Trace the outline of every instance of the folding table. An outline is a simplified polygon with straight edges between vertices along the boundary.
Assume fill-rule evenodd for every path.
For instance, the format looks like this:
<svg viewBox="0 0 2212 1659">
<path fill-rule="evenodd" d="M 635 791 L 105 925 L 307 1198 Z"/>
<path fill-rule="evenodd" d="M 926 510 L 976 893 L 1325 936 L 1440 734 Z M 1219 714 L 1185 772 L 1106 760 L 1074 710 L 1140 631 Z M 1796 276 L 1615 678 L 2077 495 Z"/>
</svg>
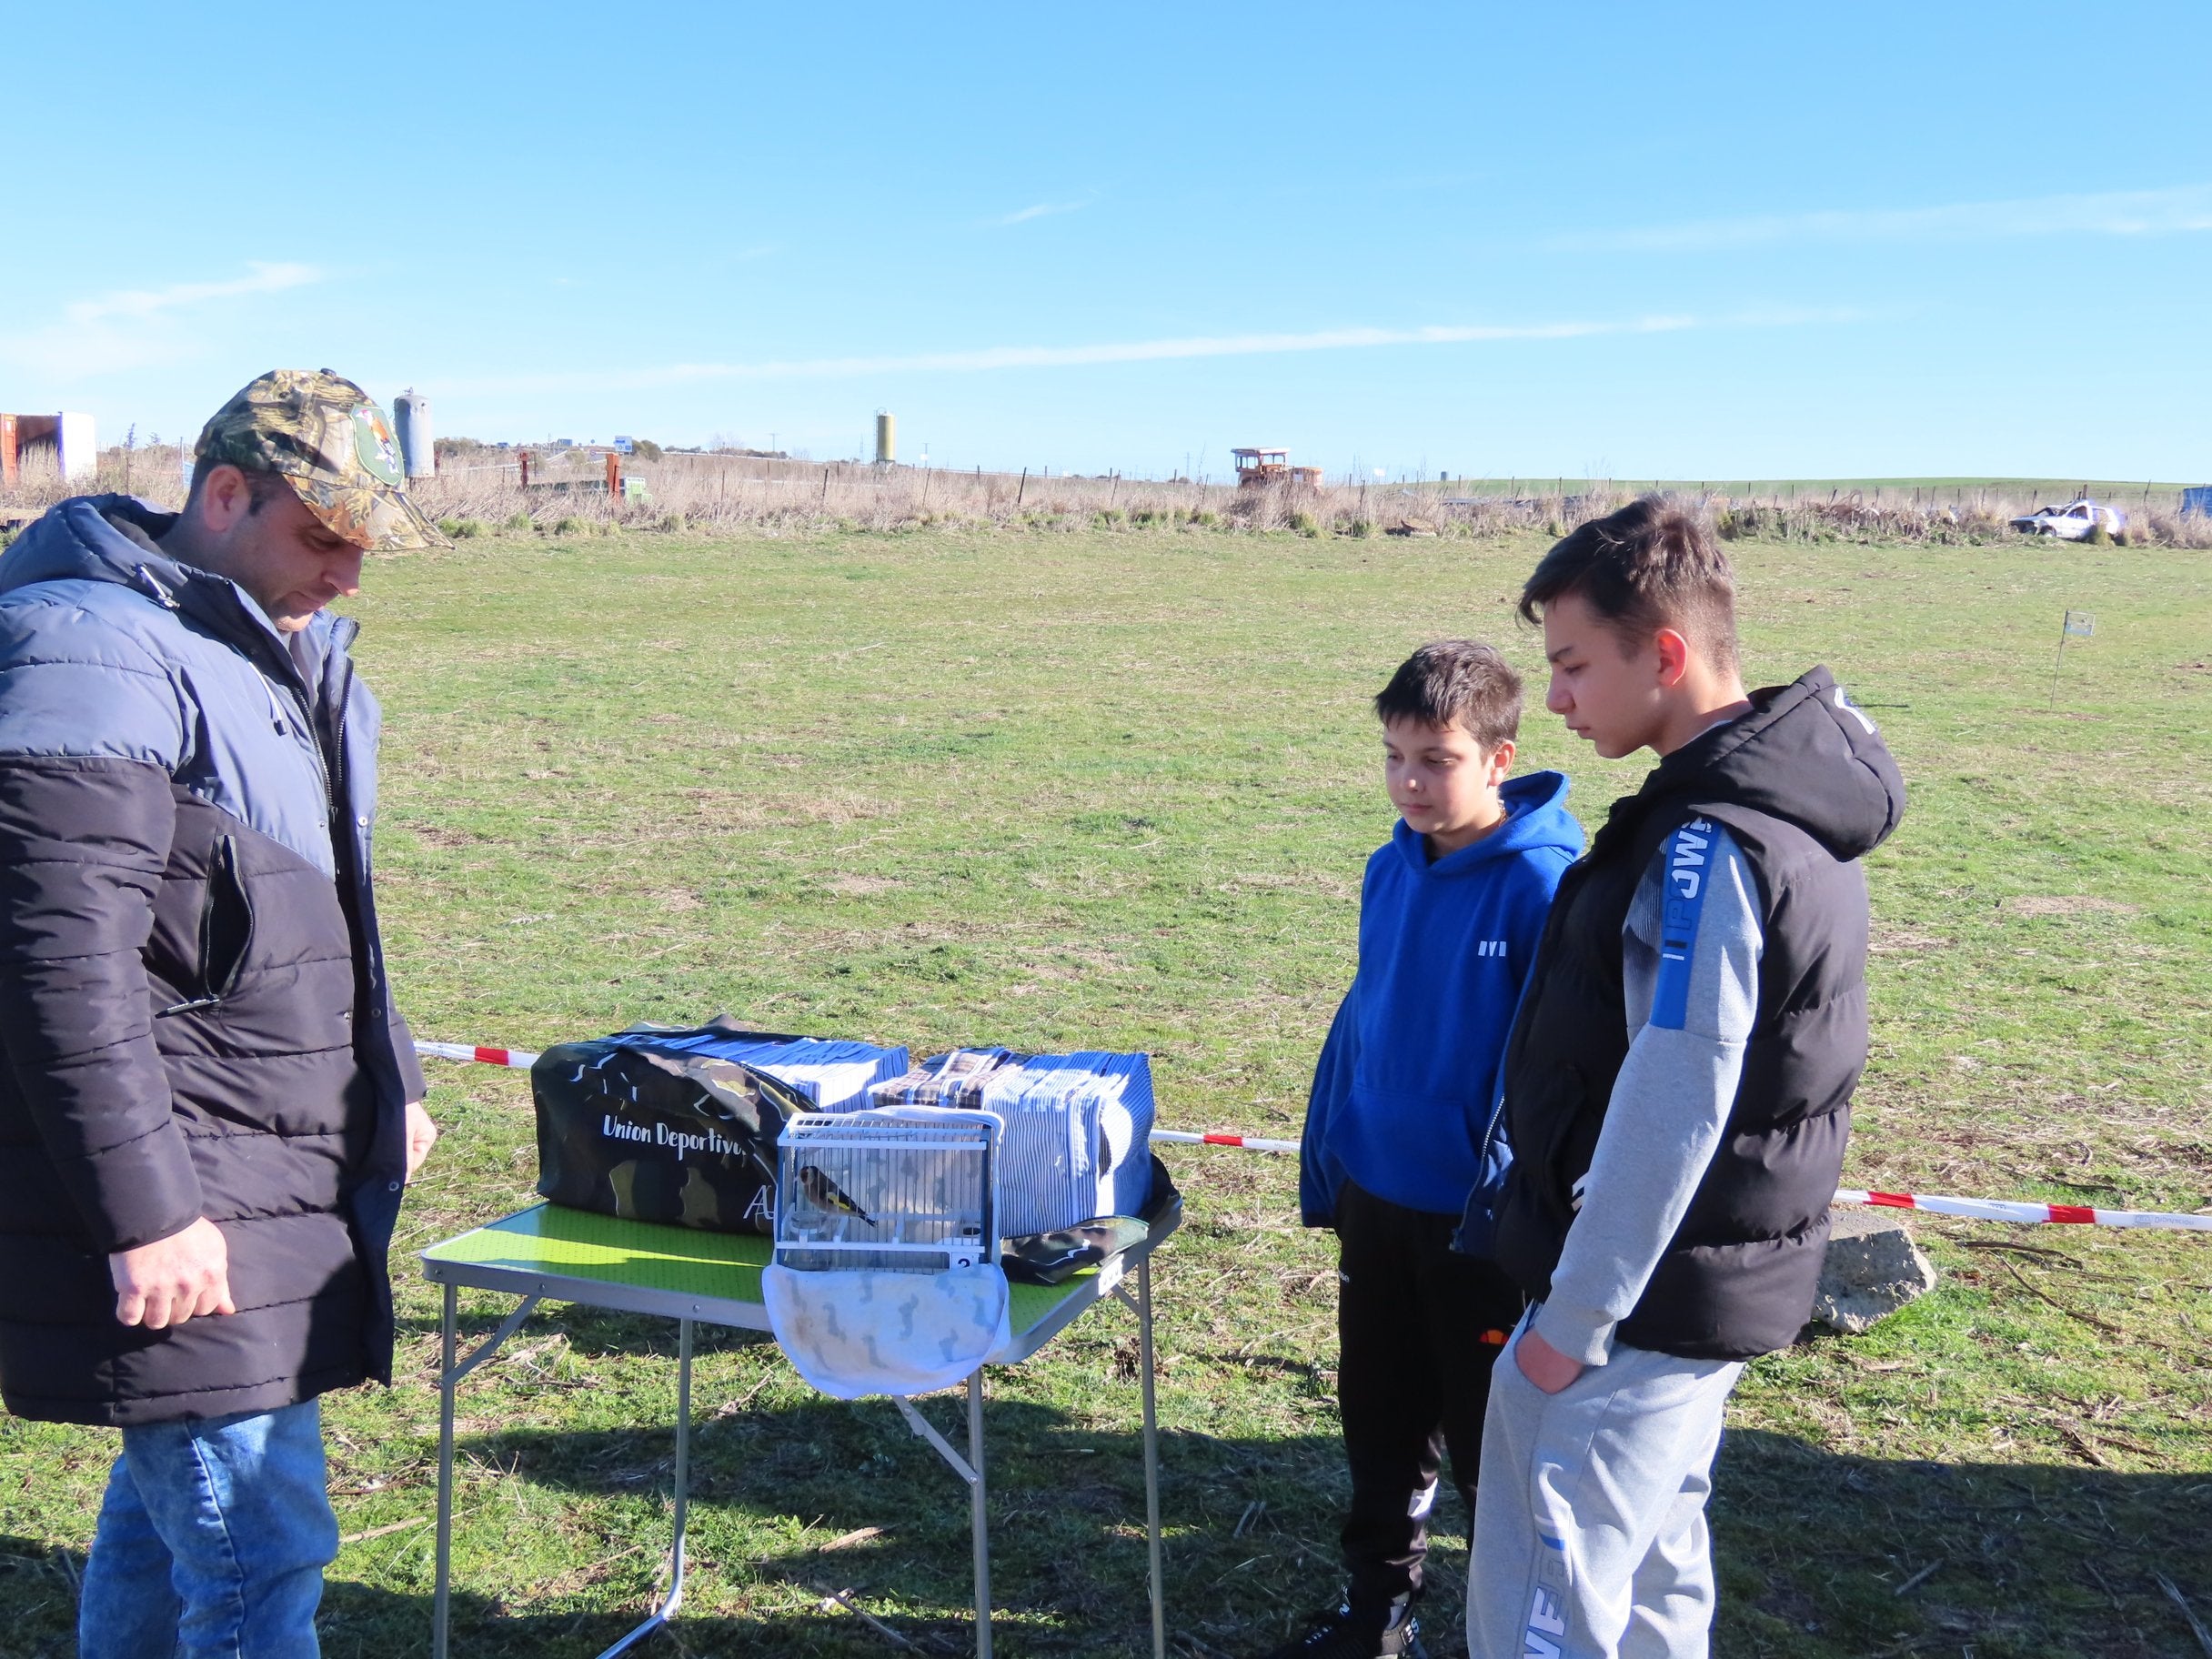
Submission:
<svg viewBox="0 0 2212 1659">
<path fill-rule="evenodd" d="M 669 1590 L 651 1615 L 600 1655 L 604 1659 L 624 1652 L 679 1614 L 684 1594 L 694 1332 L 699 1322 L 767 1331 L 760 1275 L 771 1254 L 771 1240 L 621 1220 L 542 1203 L 423 1250 L 425 1275 L 443 1287 L 433 1659 L 447 1659 L 456 1395 L 457 1382 L 484 1362 L 547 1300 L 665 1317 L 679 1322 L 679 1346 L 673 1518 Z M 1111 1296 L 1138 1315 L 1152 1644 L 1155 1659 L 1165 1659 L 1150 1255 L 1181 1223 L 1179 1197 L 1154 1217 L 1145 1241 L 1057 1286 L 1011 1285 L 1010 1340 L 985 1362 L 1008 1364 L 1030 1358 L 1089 1308 Z M 991 1659 L 991 1636 L 981 1374 L 980 1367 L 966 1380 L 968 1449 L 964 1458 L 906 1396 L 890 1396 L 916 1436 L 926 1440 L 970 1489 L 978 1659 Z M 457 1292 L 463 1286 L 516 1296 L 521 1300 L 486 1340 L 463 1358 L 457 1349 Z M 1134 1291 L 1122 1282 L 1133 1268 Z"/>
</svg>

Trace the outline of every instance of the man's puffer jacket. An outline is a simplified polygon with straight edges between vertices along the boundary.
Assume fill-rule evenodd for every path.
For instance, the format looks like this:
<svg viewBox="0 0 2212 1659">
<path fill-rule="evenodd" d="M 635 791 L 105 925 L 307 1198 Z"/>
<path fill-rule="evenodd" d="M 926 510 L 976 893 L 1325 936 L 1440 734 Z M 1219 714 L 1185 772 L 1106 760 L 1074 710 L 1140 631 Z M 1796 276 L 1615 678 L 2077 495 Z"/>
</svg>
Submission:
<svg viewBox="0 0 2212 1659">
<path fill-rule="evenodd" d="M 273 1409 L 389 1372 L 393 1322 L 386 1256 L 405 1178 L 405 1104 L 424 1088 L 406 1030 L 388 996 L 369 879 L 378 710 L 347 654 L 356 625 L 321 615 L 290 645 L 233 583 L 169 560 L 153 544 L 174 520 L 127 497 L 64 502 L 0 556 L 0 1394 L 15 1415 L 122 1425 Z M 204 1216 L 225 1233 L 236 1312 L 156 1332 L 117 1322 L 108 1253 L 168 1236 Z"/>
</svg>

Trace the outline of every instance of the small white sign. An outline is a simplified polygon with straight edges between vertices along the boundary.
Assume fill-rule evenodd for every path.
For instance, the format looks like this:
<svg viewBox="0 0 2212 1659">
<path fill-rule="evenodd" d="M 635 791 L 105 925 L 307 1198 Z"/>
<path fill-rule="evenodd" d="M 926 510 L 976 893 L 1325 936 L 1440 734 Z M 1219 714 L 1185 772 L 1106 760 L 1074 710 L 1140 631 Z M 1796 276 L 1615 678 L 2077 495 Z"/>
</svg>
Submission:
<svg viewBox="0 0 2212 1659">
<path fill-rule="evenodd" d="M 1115 1254 L 1101 1263 L 1096 1276 L 1098 1295 L 1102 1298 L 1112 1293 L 1121 1282 L 1127 1270 L 1124 1255 Z"/>
</svg>

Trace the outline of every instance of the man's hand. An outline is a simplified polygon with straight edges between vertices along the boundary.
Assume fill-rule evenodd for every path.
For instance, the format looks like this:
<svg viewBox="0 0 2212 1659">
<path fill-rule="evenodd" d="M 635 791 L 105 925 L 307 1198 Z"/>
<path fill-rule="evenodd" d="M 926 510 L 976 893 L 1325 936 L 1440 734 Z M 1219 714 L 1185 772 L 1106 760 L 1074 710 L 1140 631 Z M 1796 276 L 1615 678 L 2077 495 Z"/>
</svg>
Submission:
<svg viewBox="0 0 2212 1659">
<path fill-rule="evenodd" d="M 438 1137 L 438 1131 L 421 1101 L 416 1100 L 406 1104 L 407 1179 L 411 1181 L 426 1160 Z"/>
<path fill-rule="evenodd" d="M 1524 1377 L 1545 1395 L 1555 1394 L 1566 1388 L 1587 1368 L 1583 1363 L 1562 1353 L 1535 1332 L 1533 1326 L 1523 1331 L 1514 1346 L 1514 1360 Z"/>
<path fill-rule="evenodd" d="M 179 1325 L 196 1316 L 236 1313 L 227 1280 L 227 1245 L 223 1234 L 204 1217 L 171 1236 L 109 1255 L 111 1277 L 117 1293 L 116 1314 L 122 1325 L 160 1329 Z"/>
</svg>

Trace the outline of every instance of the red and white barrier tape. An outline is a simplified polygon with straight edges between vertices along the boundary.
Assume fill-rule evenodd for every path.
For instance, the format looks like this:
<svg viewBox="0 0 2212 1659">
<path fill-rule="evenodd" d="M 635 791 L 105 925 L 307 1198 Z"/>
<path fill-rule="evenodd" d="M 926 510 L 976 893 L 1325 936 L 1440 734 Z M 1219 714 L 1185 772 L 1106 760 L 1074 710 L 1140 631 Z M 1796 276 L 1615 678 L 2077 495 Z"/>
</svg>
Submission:
<svg viewBox="0 0 2212 1659">
<path fill-rule="evenodd" d="M 413 1045 L 419 1055 L 459 1061 L 471 1061 L 514 1069 L 529 1069 L 539 1056 L 535 1052 L 488 1047 L 417 1041 Z M 1301 1149 L 1299 1141 L 1218 1133 L 1205 1133 L 1154 1129 L 1149 1138 L 1155 1142 L 1225 1146 L 1272 1153 L 1296 1153 Z"/>
<path fill-rule="evenodd" d="M 1972 1219 L 2043 1224 L 2086 1224 L 2140 1229 L 2212 1231 L 2212 1215 L 2116 1210 L 2036 1202 L 1981 1200 L 1957 1197 L 1891 1193 L 1856 1190 L 1838 1190 L 1835 1203 L 1906 1209 Z"/>
<path fill-rule="evenodd" d="M 537 1052 L 487 1047 L 423 1041 L 418 1040 L 413 1045 L 417 1053 L 424 1057 L 462 1061 L 471 1061 L 515 1069 L 529 1069 L 539 1057 Z"/>
<path fill-rule="evenodd" d="M 1297 1153 L 1301 1149 L 1300 1141 L 1259 1138 L 1222 1133 L 1202 1133 L 1154 1129 L 1149 1138 L 1155 1142 L 1225 1146 L 1272 1153 Z"/>
<path fill-rule="evenodd" d="M 1904 1194 L 1845 1189 L 1837 1191 L 1835 1203 L 1905 1209 L 1976 1220 L 2037 1224 L 2087 1224 L 2147 1230 L 2181 1230 L 2212 1232 L 2212 1214 L 2124 1211 L 2035 1202 L 1984 1200 L 1952 1196 Z M 539 1056 L 528 1051 L 419 1041 L 413 1046 L 420 1056 L 528 1070 Z M 1271 1153 L 1297 1153 L 1299 1141 L 1218 1133 L 1205 1133 L 1154 1129 L 1149 1137 L 1153 1142 L 1222 1146 Z"/>
</svg>

